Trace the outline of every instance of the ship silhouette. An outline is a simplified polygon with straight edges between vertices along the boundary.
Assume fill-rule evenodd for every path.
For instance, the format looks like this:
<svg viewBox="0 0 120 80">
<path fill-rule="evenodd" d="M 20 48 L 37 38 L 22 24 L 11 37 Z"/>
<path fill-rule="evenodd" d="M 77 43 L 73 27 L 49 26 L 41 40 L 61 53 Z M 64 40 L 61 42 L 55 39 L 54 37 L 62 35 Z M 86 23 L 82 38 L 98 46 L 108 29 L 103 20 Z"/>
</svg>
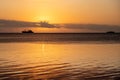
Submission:
<svg viewBox="0 0 120 80">
<path fill-rule="evenodd" d="M 31 30 L 25 30 L 23 31 L 21 32 L 23 33 L 35 33 Z"/>
</svg>

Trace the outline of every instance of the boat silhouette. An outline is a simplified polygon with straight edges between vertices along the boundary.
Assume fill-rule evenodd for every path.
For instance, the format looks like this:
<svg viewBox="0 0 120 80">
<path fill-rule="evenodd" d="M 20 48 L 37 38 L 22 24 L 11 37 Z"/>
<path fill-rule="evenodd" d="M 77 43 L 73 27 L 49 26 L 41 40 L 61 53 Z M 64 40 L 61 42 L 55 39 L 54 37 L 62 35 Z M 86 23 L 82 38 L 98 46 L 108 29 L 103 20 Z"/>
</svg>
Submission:
<svg viewBox="0 0 120 80">
<path fill-rule="evenodd" d="M 21 32 L 23 33 L 35 33 L 31 30 L 25 30 L 23 31 Z"/>
</svg>

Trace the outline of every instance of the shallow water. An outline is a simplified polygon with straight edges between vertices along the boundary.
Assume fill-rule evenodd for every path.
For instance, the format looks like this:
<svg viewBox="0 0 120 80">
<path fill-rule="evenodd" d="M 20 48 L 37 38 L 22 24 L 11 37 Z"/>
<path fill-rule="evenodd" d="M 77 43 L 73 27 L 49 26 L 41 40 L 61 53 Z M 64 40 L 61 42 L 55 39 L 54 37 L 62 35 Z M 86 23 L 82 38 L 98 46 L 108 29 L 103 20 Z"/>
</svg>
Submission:
<svg viewBox="0 0 120 80">
<path fill-rule="evenodd" d="M 0 80 L 120 80 L 119 76 L 120 74 L 120 45 L 119 43 L 115 44 L 115 43 L 110 44 L 100 43 L 99 44 L 94 42 L 88 43 L 81 43 L 77 42 L 65 43 L 60 42 L 52 43 L 48 43 L 40 42 L 42 43 L 32 42 L 24 42 L 18 43 L 20 42 L 16 42 L 14 43 L 0 43 Z"/>
</svg>

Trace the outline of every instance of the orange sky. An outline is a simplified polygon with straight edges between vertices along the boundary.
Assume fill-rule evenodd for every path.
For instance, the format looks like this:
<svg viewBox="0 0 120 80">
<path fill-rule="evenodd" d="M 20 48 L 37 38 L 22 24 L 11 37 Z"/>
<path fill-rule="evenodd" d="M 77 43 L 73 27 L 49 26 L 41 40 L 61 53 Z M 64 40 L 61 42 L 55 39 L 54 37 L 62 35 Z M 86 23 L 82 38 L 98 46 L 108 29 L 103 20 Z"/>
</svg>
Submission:
<svg viewBox="0 0 120 80">
<path fill-rule="evenodd" d="M 104 24 L 109 24 L 120 25 L 120 12 L 119 8 L 120 2 L 119 0 L 0 0 L 0 18 L 5 19 L 21 20 L 28 21 L 33 21 L 46 20 L 50 22 L 51 23 L 87 23 Z"/>
<path fill-rule="evenodd" d="M 119 11 L 120 4 L 120 0 L 0 0 L 0 19 L 14 20 L 21 21 L 29 21 L 34 22 L 43 21 L 47 21 L 52 24 L 67 24 L 65 23 L 74 24 L 99 24 L 97 25 L 92 25 L 92 28 L 91 25 L 83 25 L 85 26 L 77 25 L 64 25 L 68 27 L 62 28 L 64 27 L 58 28 L 54 28 L 38 27 L 32 26 L 34 27 L 28 27 L 30 26 L 25 27 L 21 26 L 22 27 L 17 27 L 15 26 L 9 27 L 10 25 L 7 27 L 0 25 L 0 32 L 20 32 L 25 29 L 31 29 L 35 31 L 36 32 L 103 32 L 108 31 L 110 30 L 119 32 L 120 30 L 120 9 Z M 106 26 L 106 25 L 110 25 L 110 26 Z M 117 25 L 117 27 L 115 26 L 114 25 Z M 11 24 L 12 25 L 15 23 Z M 77 28 L 80 27 L 79 29 Z M 111 26 L 112 24 L 113 26 Z"/>
</svg>

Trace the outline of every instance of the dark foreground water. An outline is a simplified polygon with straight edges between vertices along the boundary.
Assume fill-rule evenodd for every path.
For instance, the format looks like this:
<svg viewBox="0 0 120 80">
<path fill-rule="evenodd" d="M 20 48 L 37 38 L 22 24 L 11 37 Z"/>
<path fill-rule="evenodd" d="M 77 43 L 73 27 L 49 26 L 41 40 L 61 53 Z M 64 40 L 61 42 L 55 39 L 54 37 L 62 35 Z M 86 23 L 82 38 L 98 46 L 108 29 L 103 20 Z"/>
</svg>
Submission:
<svg viewBox="0 0 120 80">
<path fill-rule="evenodd" d="M 119 34 L 63 34 L 14 34 L 0 34 L 0 80 L 120 80 L 120 39 Z"/>
</svg>

